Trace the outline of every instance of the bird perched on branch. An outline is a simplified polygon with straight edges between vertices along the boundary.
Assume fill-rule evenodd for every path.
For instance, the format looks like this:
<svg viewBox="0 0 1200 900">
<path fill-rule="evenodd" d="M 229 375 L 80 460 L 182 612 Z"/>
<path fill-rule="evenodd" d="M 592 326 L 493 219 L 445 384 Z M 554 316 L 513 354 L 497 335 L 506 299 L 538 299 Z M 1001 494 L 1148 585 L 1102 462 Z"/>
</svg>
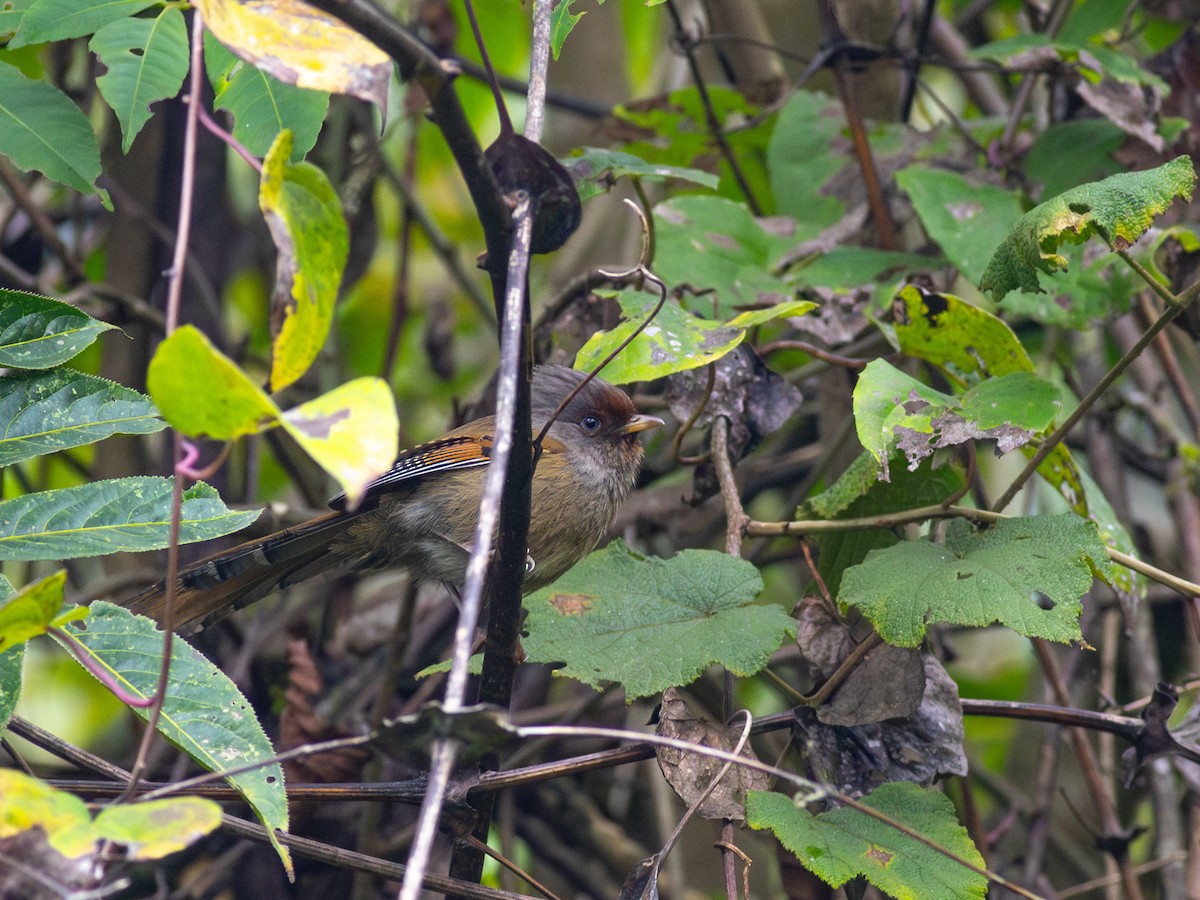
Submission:
<svg viewBox="0 0 1200 900">
<path fill-rule="evenodd" d="M 185 567 L 179 574 L 174 617 L 176 628 L 205 623 L 266 596 L 274 590 L 327 571 L 404 567 L 418 580 L 460 585 L 464 578 L 493 444 L 494 418 L 489 416 L 467 423 L 440 438 L 402 453 L 392 468 L 368 487 L 363 504 L 350 511 L 335 497 L 335 511 L 261 539 L 249 542 Z M 637 433 L 663 425 L 659 418 L 639 414 L 625 392 L 597 377 L 584 385 L 559 414 L 545 436 L 532 483 L 528 554 L 532 567 L 524 580 L 527 593 L 550 583 L 589 553 L 606 533 L 617 510 L 634 484 L 643 454 Z M 538 366 L 530 387 L 533 434 L 538 434 L 562 401 L 584 380 L 586 374 L 558 366 Z M 133 612 L 161 618 L 166 593 L 162 582 L 126 603 Z"/>
</svg>

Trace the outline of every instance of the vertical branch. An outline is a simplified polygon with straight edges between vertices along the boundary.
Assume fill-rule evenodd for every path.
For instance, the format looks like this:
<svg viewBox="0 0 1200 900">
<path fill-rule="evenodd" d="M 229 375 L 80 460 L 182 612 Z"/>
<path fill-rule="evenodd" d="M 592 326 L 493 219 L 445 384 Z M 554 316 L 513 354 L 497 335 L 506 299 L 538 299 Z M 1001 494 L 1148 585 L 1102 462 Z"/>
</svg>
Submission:
<svg viewBox="0 0 1200 900">
<path fill-rule="evenodd" d="M 519 370 L 522 359 L 525 289 L 532 229 L 531 202 L 527 196 L 519 199 L 513 218 L 516 227 L 510 259 L 509 278 L 501 324 L 501 358 L 494 442 L 462 595 L 462 606 L 455 632 L 451 668 L 445 692 L 444 707 L 449 714 L 462 710 L 466 694 L 469 660 L 482 603 L 484 585 L 492 543 L 501 512 L 501 502 L 509 475 L 508 466 L 514 447 L 514 424 L 518 417 Z M 444 736 L 435 742 L 428 783 L 400 894 L 400 900 L 417 900 L 422 887 L 446 791 L 459 748 L 458 741 Z M 524 432 L 526 445 L 531 437 L 527 428 Z M 526 484 L 526 506 L 528 510 L 528 488 Z"/>
<path fill-rule="evenodd" d="M 190 74 L 181 176 L 179 215 L 166 301 L 165 332 L 168 336 L 177 328 L 189 241 L 194 195 L 197 130 L 202 88 L 203 58 L 203 20 L 199 10 L 195 8 L 192 21 Z M 130 775 L 127 791 L 130 797 L 134 794 L 155 736 L 169 680 L 174 631 L 174 606 L 179 559 L 179 540 L 184 473 L 178 464 L 185 456 L 183 436 L 173 431 L 173 453 L 177 463 L 173 478 L 172 497 L 168 538 L 165 596 L 161 623 L 163 630 L 162 660 L 153 703 L 149 709 L 146 725 Z"/>
</svg>

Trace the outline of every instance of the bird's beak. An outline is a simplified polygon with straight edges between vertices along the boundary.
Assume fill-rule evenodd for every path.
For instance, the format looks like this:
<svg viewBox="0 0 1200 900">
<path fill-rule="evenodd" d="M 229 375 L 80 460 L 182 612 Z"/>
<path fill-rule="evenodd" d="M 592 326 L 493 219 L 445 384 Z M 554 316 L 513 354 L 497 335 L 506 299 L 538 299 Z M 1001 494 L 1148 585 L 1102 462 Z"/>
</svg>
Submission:
<svg viewBox="0 0 1200 900">
<path fill-rule="evenodd" d="M 663 420 L 655 416 L 638 414 L 631 417 L 625 425 L 619 429 L 619 433 L 624 434 L 630 434 L 650 430 L 658 427 L 664 425 Z"/>
</svg>

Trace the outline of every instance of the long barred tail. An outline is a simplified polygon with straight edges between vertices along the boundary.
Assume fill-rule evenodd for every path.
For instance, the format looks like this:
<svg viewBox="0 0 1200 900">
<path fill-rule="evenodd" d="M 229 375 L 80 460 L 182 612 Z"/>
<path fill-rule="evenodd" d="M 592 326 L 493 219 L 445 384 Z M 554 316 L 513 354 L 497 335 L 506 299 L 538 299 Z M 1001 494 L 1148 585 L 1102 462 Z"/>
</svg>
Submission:
<svg viewBox="0 0 1200 900">
<path fill-rule="evenodd" d="M 180 571 L 176 592 L 174 623 L 176 629 L 184 630 L 191 626 L 200 627 L 262 598 L 275 590 L 338 564 L 341 560 L 329 558 L 331 543 L 357 515 L 334 512 L 303 524 L 233 548 L 186 566 Z M 148 616 L 161 622 L 165 599 L 165 582 L 160 582 L 124 603 L 134 613 Z"/>
</svg>

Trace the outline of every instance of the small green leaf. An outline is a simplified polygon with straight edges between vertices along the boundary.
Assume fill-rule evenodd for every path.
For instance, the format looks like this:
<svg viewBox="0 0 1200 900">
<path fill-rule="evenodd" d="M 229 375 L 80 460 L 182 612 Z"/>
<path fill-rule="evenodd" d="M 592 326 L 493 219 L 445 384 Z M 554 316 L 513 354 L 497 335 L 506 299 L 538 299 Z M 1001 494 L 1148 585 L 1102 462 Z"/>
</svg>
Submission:
<svg viewBox="0 0 1200 900">
<path fill-rule="evenodd" d="M 0 653 L 23 643 L 31 638 L 45 634 L 64 605 L 65 570 L 60 570 L 25 587 L 0 605 Z"/>
<path fill-rule="evenodd" d="M 348 231 L 337 195 L 323 171 L 307 163 L 288 164 L 292 143 L 291 132 L 284 130 L 278 137 L 264 161 L 258 201 L 277 250 L 276 279 L 271 318 L 274 339 L 271 378 L 271 391 L 282 390 L 306 372 L 324 345 L 332 320 L 333 311 L 349 250 Z"/>
<path fill-rule="evenodd" d="M 49 368 L 66 362 L 94 342 L 98 335 L 116 327 L 91 317 L 72 306 L 43 296 L 0 288 L 0 366 L 29 369 Z"/>
<path fill-rule="evenodd" d="M 0 502 L 0 560 L 33 560 L 62 559 L 103 555 L 119 551 L 133 552 L 165 548 L 168 544 L 172 479 L 145 476 L 101 481 L 77 487 L 46 491 Z M 184 492 L 180 536 L 181 544 L 207 540 L 237 531 L 255 520 L 261 511 L 231 511 L 221 501 L 214 488 L 199 482 Z"/>
<path fill-rule="evenodd" d="M 11 50 L 30 44 L 46 43 L 84 36 L 99 30 L 113 22 L 130 17 L 154 4 L 155 0 L 34 0 L 21 20 L 19 29 L 8 45 Z"/>
<path fill-rule="evenodd" d="M 712 551 L 688 550 L 669 560 L 640 556 L 618 541 L 594 553 L 555 582 L 525 598 L 528 636 L 522 643 L 531 661 L 566 663 L 559 672 L 596 687 L 607 681 L 622 683 L 628 699 L 655 694 L 668 687 L 689 684 L 709 665 L 721 665 L 743 677 L 760 670 L 785 638 L 795 634 L 795 622 L 779 605 L 753 603 L 763 584 L 756 568 L 746 561 Z"/>
<path fill-rule="evenodd" d="M 189 58 L 187 29 L 182 12 L 178 8 L 167 6 L 155 18 L 122 18 L 107 25 L 96 32 L 88 46 L 109 70 L 96 81 L 102 95 L 116 115 L 122 130 L 122 151 L 128 153 L 134 139 L 150 117 L 150 105 L 157 101 L 176 96 L 188 71 Z"/>
<path fill-rule="evenodd" d="M 846 166 L 846 155 L 839 147 L 845 125 L 844 118 L 828 95 L 798 90 L 789 98 L 779 113 L 766 150 L 767 169 L 778 212 L 791 217 L 806 226 L 795 242 L 812 236 L 836 222 L 845 214 L 845 205 L 837 191 L 829 189 L 829 181 Z"/>
<path fill-rule="evenodd" d="M 1083 243 L 1094 233 L 1100 236 L 1114 250 L 1125 250 L 1144 233 L 1156 216 L 1166 210 L 1176 198 L 1190 199 L 1195 181 L 1195 173 L 1189 158 L 1182 156 L 1157 168 L 1141 172 L 1116 174 L 1099 182 L 1079 186 L 1041 204 L 1022 216 L 990 261 L 980 283 L 981 290 L 989 291 L 997 301 L 1011 290 L 1042 291 L 1036 272 L 1052 273 L 1066 267 L 1066 259 L 1056 251 L 1062 242 Z"/>
<path fill-rule="evenodd" d="M 995 440 L 1000 454 L 1023 446 L 1052 424 L 1062 405 L 1056 386 L 1028 372 L 1017 372 L 984 380 L 956 398 L 928 387 L 879 358 L 865 366 L 853 391 L 853 405 L 856 428 L 861 444 L 878 459 L 884 480 L 889 476 L 888 459 L 898 450 L 904 450 L 911 470 L 938 448 L 958 445 L 969 440 Z"/>
<path fill-rule="evenodd" d="M 735 316 L 725 324 L 729 327 L 745 330 L 782 318 L 801 316 L 817 308 L 817 303 L 805 300 L 794 300 L 781 302 L 769 307 L 746 311 Z"/>
<path fill-rule="evenodd" d="M 218 440 L 229 440 L 259 431 L 277 423 L 280 412 L 278 405 L 231 360 L 215 348 L 204 334 L 193 326 L 186 325 L 179 328 L 159 345 L 149 365 L 147 376 L 147 388 L 163 416 L 173 427 L 190 436 L 205 436 Z"/>
<path fill-rule="evenodd" d="M 390 387 L 381 379 L 364 377 L 354 380 L 284 413 L 282 417 L 283 426 L 321 467 L 336 479 L 352 504 L 356 501 L 368 484 L 391 468 L 398 452 L 399 423 Z"/>
<path fill-rule="evenodd" d="M 586 13 L 571 14 L 571 7 L 575 0 L 562 0 L 553 10 L 551 17 L 551 49 L 554 60 L 558 60 L 562 47 L 570 33 L 578 22 Z"/>
<path fill-rule="evenodd" d="M 236 123 L 230 132 L 252 154 L 259 157 L 265 156 L 279 133 L 286 128 L 295 135 L 290 159 L 298 162 L 314 146 L 324 120 L 329 101 L 328 94 L 296 87 L 282 82 L 256 67 L 241 61 L 206 31 L 204 45 L 205 68 L 215 93 L 214 109 L 228 111 Z"/>
<path fill-rule="evenodd" d="M 987 878 L 878 819 L 847 806 L 812 816 L 801 803 L 779 793 L 751 792 L 747 796 L 747 823 L 756 830 L 771 829 L 783 846 L 795 855 L 803 866 L 835 889 L 860 874 L 887 896 L 901 900 L 925 900 L 929 898 L 985 898 L 987 891 Z M 907 782 L 894 782 L 882 785 L 861 799 L 864 805 L 901 824 L 981 870 L 986 865 L 964 827 L 956 820 L 953 806 L 943 793 Z"/>
<path fill-rule="evenodd" d="M 699 367 L 722 357 L 741 343 L 745 335 L 744 330 L 728 327 L 693 315 L 669 299 L 650 325 L 637 336 L 604 370 L 605 379 L 615 384 L 654 379 L 676 372 Z M 624 291 L 618 296 L 626 320 L 608 332 L 596 332 L 576 355 L 575 367 L 581 370 L 594 368 L 634 332 L 659 302 L 638 291 Z"/>
<path fill-rule="evenodd" d="M 864 562 L 844 572 L 837 600 L 864 613 L 885 641 L 900 646 L 918 646 L 929 623 L 944 623 L 981 627 L 998 622 L 1026 636 L 1064 642 L 1082 640 L 1079 628 L 1080 599 L 1091 587 L 1094 572 L 1110 579 L 1111 566 L 1094 524 L 1070 512 L 1057 516 L 1004 519 L 984 531 L 972 531 L 966 520 L 955 520 L 946 529 L 945 544 L 938 545 L 925 538 L 870 552 Z"/>
<path fill-rule="evenodd" d="M 268 762 L 275 754 L 250 705 L 230 679 L 180 637 L 172 642 L 171 676 L 158 725 L 159 733 L 209 771 L 219 772 L 261 761 L 267 765 L 227 779 L 249 804 L 266 827 L 271 842 L 290 872 L 290 856 L 275 838 L 275 829 L 287 831 L 288 813 L 282 766 Z M 130 695 L 145 698 L 154 694 L 159 675 L 163 636 L 153 622 L 107 602 L 95 602 L 84 628 L 71 627 L 70 632 L 92 658 L 93 662 L 115 678 Z M 145 720 L 148 710 L 134 707 L 133 711 Z"/>
<path fill-rule="evenodd" d="M 696 168 L 653 163 L 623 151 L 589 147 L 584 147 L 562 162 L 575 179 L 581 202 L 609 191 L 621 177 L 635 177 L 644 181 L 659 182 L 669 180 L 686 181 L 715 190 L 719 182 L 717 176 Z M 555 14 L 567 4 L 560 4 L 555 10 Z"/>
<path fill-rule="evenodd" d="M 99 193 L 106 206 L 112 208 L 107 193 L 96 188 L 94 182 L 101 170 L 99 147 L 89 121 L 68 97 L 50 84 L 28 78 L 12 65 L 0 61 L 0 152 L 9 157 L 16 166 L 24 171 L 39 171 L 49 178 L 85 194 Z"/>
<path fill-rule="evenodd" d="M 222 822 L 222 810 L 218 804 L 205 798 L 185 796 L 105 807 L 97 815 L 93 825 L 96 836 L 123 845 L 128 858 L 135 860 L 155 860 L 184 849 L 200 838 L 216 830 Z"/>
<path fill-rule="evenodd" d="M 95 376 L 61 368 L 43 372 L 18 374 L 0 378 L 0 466 L 6 466 L 33 457 L 95 442 L 114 434 L 146 434 L 159 431 L 165 426 L 152 402 L 137 392 Z"/>
</svg>

